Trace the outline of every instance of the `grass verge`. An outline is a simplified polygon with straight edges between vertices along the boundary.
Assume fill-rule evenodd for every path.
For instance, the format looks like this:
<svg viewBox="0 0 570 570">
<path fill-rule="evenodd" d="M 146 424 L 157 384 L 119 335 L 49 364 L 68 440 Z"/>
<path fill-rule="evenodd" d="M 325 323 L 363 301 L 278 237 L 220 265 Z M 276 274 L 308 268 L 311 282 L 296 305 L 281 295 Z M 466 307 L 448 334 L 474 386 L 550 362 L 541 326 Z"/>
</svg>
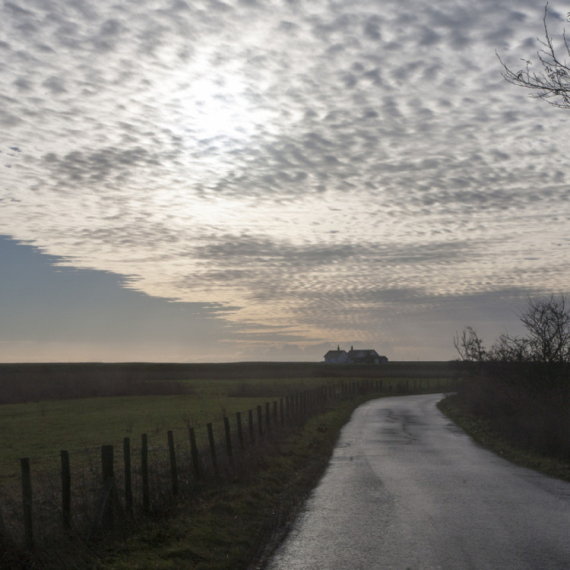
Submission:
<svg viewBox="0 0 570 570">
<path fill-rule="evenodd" d="M 508 442 L 493 430 L 489 421 L 466 412 L 459 404 L 457 396 L 451 395 L 440 401 L 437 406 L 445 415 L 460 427 L 478 443 L 484 447 L 513 463 L 539 472 L 549 476 L 566 481 L 570 481 L 570 462 L 520 449 Z"/>
</svg>

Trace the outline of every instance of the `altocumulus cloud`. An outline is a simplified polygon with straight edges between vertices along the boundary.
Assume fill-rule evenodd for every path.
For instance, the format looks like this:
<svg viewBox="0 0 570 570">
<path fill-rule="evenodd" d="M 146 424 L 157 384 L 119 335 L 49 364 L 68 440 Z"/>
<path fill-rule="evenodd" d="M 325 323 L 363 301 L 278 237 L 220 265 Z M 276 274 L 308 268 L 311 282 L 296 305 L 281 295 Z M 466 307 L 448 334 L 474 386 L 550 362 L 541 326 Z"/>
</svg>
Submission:
<svg viewBox="0 0 570 570">
<path fill-rule="evenodd" d="M 425 356 L 401 323 L 439 322 L 446 344 L 466 306 L 482 308 L 482 301 L 511 306 L 531 291 L 563 291 L 567 286 L 569 188 L 562 162 L 570 147 L 564 113 L 534 103 L 502 80 L 495 49 L 513 66 L 537 50 L 543 7 L 529 0 L 514 4 L 487 0 L 427 3 L 418 0 L 356 1 L 148 1 L 132 3 L 24 0 L 0 6 L 0 78 L 2 86 L 0 113 L 0 233 L 33 244 L 71 266 L 129 275 L 128 286 L 154 296 L 225 307 L 234 334 L 259 344 L 265 339 L 319 344 L 331 338 L 390 343 L 397 357 Z M 554 34 L 563 27 L 562 8 L 552 5 L 549 23 Z"/>
</svg>

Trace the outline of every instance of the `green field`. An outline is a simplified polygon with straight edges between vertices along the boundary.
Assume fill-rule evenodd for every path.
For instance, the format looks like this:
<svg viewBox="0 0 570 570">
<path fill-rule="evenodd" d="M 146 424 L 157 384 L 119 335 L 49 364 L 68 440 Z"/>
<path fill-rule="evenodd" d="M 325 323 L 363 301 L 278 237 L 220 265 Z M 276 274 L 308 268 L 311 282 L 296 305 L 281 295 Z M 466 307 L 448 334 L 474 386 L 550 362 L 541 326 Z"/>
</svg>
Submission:
<svg viewBox="0 0 570 570">
<path fill-rule="evenodd" d="M 194 393 L 171 396 L 148 396 L 104 397 L 63 400 L 51 400 L 22 404 L 4 405 L 0 407 L 0 445 L 3 451 L 0 457 L 0 485 L 19 478 L 19 458 L 30 457 L 35 470 L 55 469 L 58 465 L 60 450 L 83 455 L 90 449 L 96 457 L 100 445 L 107 444 L 122 445 L 123 437 L 131 437 L 134 446 L 138 445 L 142 433 L 148 434 L 150 444 L 165 444 L 167 430 L 173 430 L 179 438 L 187 439 L 187 427 L 194 427 L 203 439 L 207 422 L 220 423 L 224 415 L 233 416 L 237 412 L 246 412 L 267 401 L 276 390 L 276 380 L 256 380 L 245 385 L 234 380 L 187 381 L 192 387 Z M 307 386 L 324 383 L 322 379 L 297 379 L 277 382 L 284 393 L 288 386 Z M 230 396 L 232 392 L 258 393 L 257 397 L 242 397 Z"/>
<path fill-rule="evenodd" d="M 68 450 L 73 456 L 84 457 L 90 451 L 95 458 L 101 444 L 121 445 L 124 437 L 130 437 L 135 449 L 143 433 L 148 434 L 150 444 L 164 444 L 167 430 L 174 430 L 176 437 L 187 441 L 187 427 L 196 427 L 198 436 L 203 438 L 207 422 L 220 423 L 224 415 L 233 416 L 297 390 L 330 382 L 348 381 L 359 378 L 380 378 L 395 385 L 407 379 L 411 382 L 432 378 L 448 379 L 453 375 L 448 363 L 390 363 L 380 366 L 327 366 L 320 364 L 292 363 L 271 363 L 184 365 L 127 364 L 123 365 L 78 364 L 46 365 L 0 365 L 0 393 L 9 391 L 15 381 L 27 383 L 26 393 L 33 395 L 36 386 L 41 386 L 41 393 L 61 394 L 61 385 L 66 386 L 71 381 L 82 383 L 96 394 L 98 386 L 112 379 L 142 377 L 147 382 L 177 381 L 183 384 L 187 392 L 175 395 L 103 397 L 60 399 L 50 399 L 18 404 L 0 405 L 0 485 L 19 481 L 19 458 L 30 457 L 34 471 L 57 470 L 60 450 Z"/>
</svg>

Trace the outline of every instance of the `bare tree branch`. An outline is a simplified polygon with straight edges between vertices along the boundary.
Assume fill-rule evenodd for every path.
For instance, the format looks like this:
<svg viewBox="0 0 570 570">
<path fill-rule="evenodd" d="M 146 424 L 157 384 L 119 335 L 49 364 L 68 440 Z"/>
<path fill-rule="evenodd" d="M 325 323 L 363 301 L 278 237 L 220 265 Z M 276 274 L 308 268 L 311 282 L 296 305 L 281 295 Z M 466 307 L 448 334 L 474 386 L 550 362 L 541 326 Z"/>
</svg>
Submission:
<svg viewBox="0 0 570 570">
<path fill-rule="evenodd" d="M 462 332 L 460 336 L 457 332 L 454 338 L 454 346 L 458 352 L 462 360 L 473 362 L 483 362 L 486 358 L 486 351 L 482 341 L 476 332 L 472 327 L 468 326 Z"/>
<path fill-rule="evenodd" d="M 543 297 L 530 297 L 527 302 L 527 309 L 520 315 L 520 319 L 527 331 L 527 335 L 519 337 L 513 337 L 507 334 L 501 335 L 487 351 L 482 340 L 472 327 L 466 327 L 461 334 L 456 333 L 453 340 L 454 345 L 462 360 L 481 362 L 525 362 L 544 363 L 552 366 L 570 362 L 570 302 L 566 294 Z"/>
<path fill-rule="evenodd" d="M 533 298 L 529 299 L 527 311 L 521 316 L 521 321 L 529 332 L 528 338 L 533 360 L 540 362 L 553 363 L 567 362 L 570 358 L 570 313 L 567 308 L 568 300 L 564 294 L 558 297 L 552 295 L 548 298 Z"/>
<path fill-rule="evenodd" d="M 543 70 L 539 72 L 531 71 L 532 62 L 522 59 L 526 65 L 522 70 L 512 71 L 503 61 L 497 52 L 495 52 L 504 70 L 502 76 L 511 84 L 532 90 L 532 97 L 541 99 L 556 107 L 570 109 L 570 67 L 566 62 L 561 60 L 554 47 L 552 38 L 549 33 L 546 21 L 548 10 L 548 4 L 546 4 L 543 21 L 545 36 L 544 41 L 537 38 L 543 48 L 536 52 Z M 570 57 L 570 45 L 564 29 L 563 39 L 567 54 Z"/>
</svg>

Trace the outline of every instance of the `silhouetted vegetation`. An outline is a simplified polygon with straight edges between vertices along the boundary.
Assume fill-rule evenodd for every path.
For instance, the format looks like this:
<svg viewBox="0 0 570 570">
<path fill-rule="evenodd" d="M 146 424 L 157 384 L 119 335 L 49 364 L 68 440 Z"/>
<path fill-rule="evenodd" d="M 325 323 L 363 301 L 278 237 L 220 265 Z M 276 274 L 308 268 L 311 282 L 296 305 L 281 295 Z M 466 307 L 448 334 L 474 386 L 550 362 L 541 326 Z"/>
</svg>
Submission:
<svg viewBox="0 0 570 570">
<path fill-rule="evenodd" d="M 527 331 L 526 335 L 515 337 L 503 333 L 488 350 L 474 329 L 469 327 L 455 337 L 454 343 L 463 360 L 457 366 L 468 375 L 468 379 L 460 388 L 455 402 L 462 410 L 475 417 L 484 419 L 497 434 L 515 446 L 546 456 L 568 459 L 570 452 L 570 313 L 565 295 L 529 299 L 527 308 L 520 317 Z"/>
</svg>

